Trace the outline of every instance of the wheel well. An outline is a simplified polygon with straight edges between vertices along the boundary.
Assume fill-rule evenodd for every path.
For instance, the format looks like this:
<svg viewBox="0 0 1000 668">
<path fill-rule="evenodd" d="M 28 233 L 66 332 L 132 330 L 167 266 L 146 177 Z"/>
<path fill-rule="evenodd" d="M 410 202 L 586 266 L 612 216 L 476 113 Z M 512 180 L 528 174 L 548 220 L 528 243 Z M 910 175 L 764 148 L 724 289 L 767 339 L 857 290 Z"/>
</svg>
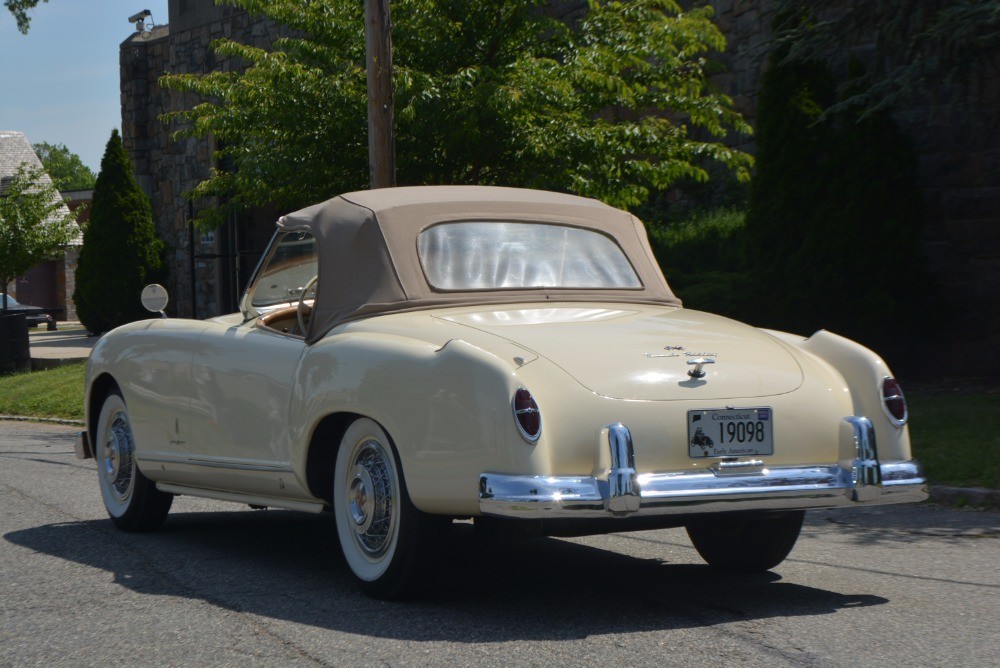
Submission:
<svg viewBox="0 0 1000 668">
<path fill-rule="evenodd" d="M 97 423 L 104 401 L 109 394 L 115 391 L 121 392 L 115 380 L 110 374 L 104 373 L 97 377 L 93 382 L 91 386 L 89 405 L 86 408 L 86 414 L 88 430 L 91 444 L 95 443 L 96 435 Z"/>
<path fill-rule="evenodd" d="M 335 413 L 323 418 L 312 433 L 307 460 L 307 483 L 312 494 L 332 504 L 333 474 L 339 444 L 349 425 L 360 416 L 353 413 Z"/>
</svg>

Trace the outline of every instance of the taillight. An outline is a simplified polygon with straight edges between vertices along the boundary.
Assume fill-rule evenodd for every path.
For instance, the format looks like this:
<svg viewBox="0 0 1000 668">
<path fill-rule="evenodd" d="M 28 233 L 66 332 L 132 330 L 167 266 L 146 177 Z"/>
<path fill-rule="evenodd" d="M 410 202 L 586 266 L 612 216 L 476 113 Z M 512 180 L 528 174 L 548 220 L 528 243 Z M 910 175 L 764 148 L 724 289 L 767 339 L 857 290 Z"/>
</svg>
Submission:
<svg viewBox="0 0 1000 668">
<path fill-rule="evenodd" d="M 541 417 L 537 404 L 529 391 L 520 387 L 515 393 L 512 400 L 512 408 L 515 421 L 523 438 L 530 443 L 534 443 L 539 439 L 541 428 Z"/>
<path fill-rule="evenodd" d="M 907 404 L 899 383 L 893 377 L 884 377 L 880 390 L 883 404 L 887 413 L 897 426 L 901 426 L 906 423 L 908 416 Z"/>
</svg>

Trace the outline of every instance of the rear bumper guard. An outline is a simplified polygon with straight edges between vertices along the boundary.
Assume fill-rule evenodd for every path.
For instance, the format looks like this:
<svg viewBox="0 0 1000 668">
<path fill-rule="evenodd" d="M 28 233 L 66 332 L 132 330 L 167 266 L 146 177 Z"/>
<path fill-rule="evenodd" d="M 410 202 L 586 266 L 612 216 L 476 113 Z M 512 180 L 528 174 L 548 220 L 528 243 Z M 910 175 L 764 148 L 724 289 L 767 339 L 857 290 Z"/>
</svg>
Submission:
<svg viewBox="0 0 1000 668">
<path fill-rule="evenodd" d="M 767 468 L 762 461 L 722 461 L 708 471 L 637 474 L 630 430 L 620 423 L 607 426 L 600 431 L 602 446 L 610 453 L 611 465 L 603 476 L 526 476 L 485 473 L 480 476 L 479 508 L 484 515 L 526 519 L 674 515 L 755 510 L 785 510 L 919 502 L 927 498 L 927 482 L 917 460 L 879 462 L 874 430 L 868 418 L 851 416 L 844 419 L 853 430 L 856 455 L 853 460 L 834 464 Z"/>
</svg>

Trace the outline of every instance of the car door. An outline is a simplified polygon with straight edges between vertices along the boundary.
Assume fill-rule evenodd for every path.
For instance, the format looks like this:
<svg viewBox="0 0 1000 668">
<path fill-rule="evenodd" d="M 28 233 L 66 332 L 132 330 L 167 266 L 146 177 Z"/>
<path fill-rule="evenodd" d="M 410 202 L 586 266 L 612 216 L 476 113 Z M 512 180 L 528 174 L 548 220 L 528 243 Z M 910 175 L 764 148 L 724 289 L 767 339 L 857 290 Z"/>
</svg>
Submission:
<svg viewBox="0 0 1000 668">
<path fill-rule="evenodd" d="M 286 496 L 295 490 L 285 489 L 294 484 L 288 446 L 289 440 L 288 419 L 292 382 L 305 347 L 304 338 L 275 331 L 253 321 L 234 326 L 216 324 L 205 329 L 200 336 L 192 370 L 191 423 L 189 445 L 189 461 L 196 466 L 195 478 L 190 481 L 197 486 L 259 495 Z"/>
</svg>

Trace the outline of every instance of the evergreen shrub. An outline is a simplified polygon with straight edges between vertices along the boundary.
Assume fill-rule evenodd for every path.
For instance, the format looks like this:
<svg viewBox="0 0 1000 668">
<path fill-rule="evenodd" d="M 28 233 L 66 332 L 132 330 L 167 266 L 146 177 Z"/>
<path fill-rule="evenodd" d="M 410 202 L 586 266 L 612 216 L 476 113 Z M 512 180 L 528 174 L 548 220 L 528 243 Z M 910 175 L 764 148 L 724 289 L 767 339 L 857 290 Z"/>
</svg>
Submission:
<svg viewBox="0 0 1000 668">
<path fill-rule="evenodd" d="M 114 130 L 107 144 L 94 190 L 90 219 L 84 232 L 84 243 L 80 253 L 76 275 L 76 289 L 73 297 L 81 323 L 92 333 L 101 333 L 126 323 L 150 317 L 140 303 L 140 292 L 147 283 L 165 281 L 165 245 L 156 235 L 150 202 L 136 182 L 131 161 L 122 144 L 118 131 Z"/>
<path fill-rule="evenodd" d="M 893 341 L 915 323 L 927 294 L 920 253 L 921 197 L 915 153 L 886 110 L 867 114 L 850 107 L 836 113 L 824 112 L 837 101 L 835 80 L 827 64 L 820 62 L 785 62 L 776 53 L 762 81 L 758 104 L 756 171 L 752 182 L 745 234 L 756 312 L 754 323 L 807 335 L 823 327 L 878 348 Z"/>
</svg>

